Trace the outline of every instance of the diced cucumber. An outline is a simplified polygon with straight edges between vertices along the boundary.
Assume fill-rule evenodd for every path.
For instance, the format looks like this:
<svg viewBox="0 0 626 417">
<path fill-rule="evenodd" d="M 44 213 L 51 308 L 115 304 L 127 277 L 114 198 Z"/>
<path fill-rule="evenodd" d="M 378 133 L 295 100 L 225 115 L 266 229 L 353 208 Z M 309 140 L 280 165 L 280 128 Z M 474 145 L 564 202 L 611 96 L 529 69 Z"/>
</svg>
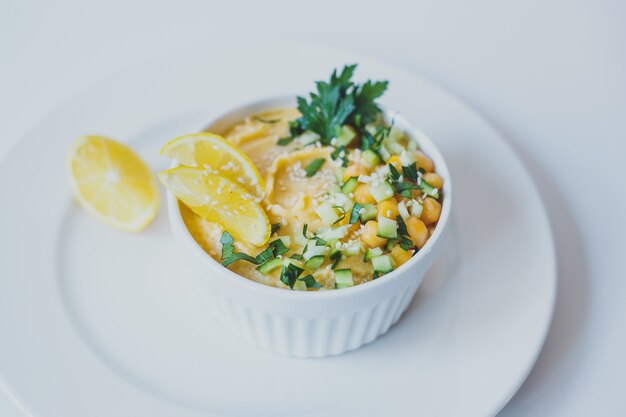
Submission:
<svg viewBox="0 0 626 417">
<path fill-rule="evenodd" d="M 398 238 L 393 238 L 395 239 L 389 239 L 387 243 L 385 245 L 385 250 L 387 251 L 391 251 L 397 244 L 399 240 Z"/>
<path fill-rule="evenodd" d="M 415 217 L 419 218 L 421 215 L 423 208 L 422 204 L 416 200 L 412 200 L 411 211 L 411 215 L 415 216 Z"/>
<path fill-rule="evenodd" d="M 391 157 L 391 153 L 389 151 L 386 147 L 384 143 L 383 143 L 379 150 L 380 157 L 385 161 L 386 161 Z"/>
<path fill-rule="evenodd" d="M 317 255 L 308 259 L 305 263 L 305 268 L 311 270 L 317 270 L 323 263 L 325 259 L 326 258 L 322 255 Z"/>
<path fill-rule="evenodd" d="M 434 187 L 426 181 L 422 179 L 421 180 L 419 184 L 422 189 L 423 193 L 437 199 L 439 198 L 439 191 L 438 189 Z"/>
<path fill-rule="evenodd" d="M 301 232 L 296 232 L 294 235 L 294 243 L 302 247 L 307 246 L 309 242 L 309 241 L 306 237 L 305 238 Z"/>
<path fill-rule="evenodd" d="M 381 272 L 383 273 L 387 273 L 393 270 L 393 266 L 391 258 L 389 255 L 380 255 L 382 256 L 372 257 L 371 261 L 375 271 Z"/>
<path fill-rule="evenodd" d="M 346 168 L 341 167 L 337 167 L 335 170 L 335 177 L 338 183 L 340 183 L 343 181 L 343 177 L 345 169 Z"/>
<path fill-rule="evenodd" d="M 381 181 L 374 185 L 370 184 L 369 191 L 372 196 L 378 203 L 393 197 L 395 194 L 394 190 L 390 184 L 386 181 Z"/>
<path fill-rule="evenodd" d="M 264 275 L 266 275 L 273 270 L 281 267 L 283 262 L 281 258 L 274 258 L 263 263 L 256 268 L 258 271 Z"/>
<path fill-rule="evenodd" d="M 292 289 L 296 291 L 307 291 L 306 283 L 304 281 L 296 280 L 294 284 Z"/>
<path fill-rule="evenodd" d="M 349 194 L 353 192 L 357 187 L 358 185 L 358 181 L 357 177 L 350 177 L 343 185 L 340 190 L 345 194 Z"/>
<path fill-rule="evenodd" d="M 314 244 L 314 241 L 310 241 L 306 248 L 306 250 L 303 254 L 303 257 L 305 261 L 307 261 L 312 258 L 318 256 L 322 256 L 328 252 L 329 248 L 325 245 L 318 246 Z"/>
<path fill-rule="evenodd" d="M 371 170 L 375 168 L 380 162 L 380 159 L 377 153 L 370 149 L 365 150 L 362 154 L 363 161 L 366 167 Z"/>
<path fill-rule="evenodd" d="M 377 236 L 389 239 L 397 238 L 397 223 L 395 220 L 389 219 L 383 216 L 378 216 L 378 221 Z"/>
<path fill-rule="evenodd" d="M 322 220 L 323 224 L 328 226 L 333 224 L 343 217 L 346 213 L 342 211 L 327 202 L 322 202 L 315 210 L 319 218 Z"/>
<path fill-rule="evenodd" d="M 345 255 L 350 256 L 355 256 L 359 254 L 362 249 L 363 245 L 361 241 L 360 241 L 355 240 L 350 243 L 347 244 L 342 247 L 342 251 Z"/>
<path fill-rule="evenodd" d="M 287 267 L 291 264 L 292 264 L 302 269 L 304 268 L 304 264 L 300 261 L 292 258 L 288 258 L 288 257 L 282 259 L 282 265 L 286 267 Z M 279 259 L 281 258 L 277 258 L 275 259 Z"/>
<path fill-rule="evenodd" d="M 320 135 L 314 132 L 310 131 L 306 131 L 294 139 L 302 145 L 307 145 L 317 141 L 320 139 Z"/>
<path fill-rule="evenodd" d="M 392 127 L 390 130 L 389 134 L 385 140 L 389 141 L 390 142 L 398 142 L 404 139 L 405 135 L 404 131 L 396 127 Z"/>
<path fill-rule="evenodd" d="M 346 236 L 348 232 L 347 226 L 343 225 L 345 226 L 341 226 L 334 228 L 325 228 L 320 231 L 320 237 L 325 240 L 328 241 L 335 239 L 340 239 Z"/>
<path fill-rule="evenodd" d="M 330 248 L 330 256 L 332 256 L 336 253 L 340 251 L 337 247 L 337 243 L 339 242 L 339 239 L 331 239 L 327 241 L 328 245 Z"/>
<path fill-rule="evenodd" d="M 328 194 L 342 193 L 341 192 L 341 187 L 337 184 L 333 184 L 329 186 L 328 190 Z"/>
<path fill-rule="evenodd" d="M 400 154 L 400 159 L 402 166 L 408 166 L 416 162 L 416 158 L 414 153 L 412 152 L 402 151 Z"/>
<path fill-rule="evenodd" d="M 378 247 L 374 248 L 368 248 L 365 253 L 364 260 L 365 261 L 367 261 L 375 257 L 381 256 L 383 253 L 382 249 Z"/>
<path fill-rule="evenodd" d="M 372 204 L 364 204 L 362 208 L 360 213 L 360 217 L 361 223 L 365 224 L 367 221 L 375 219 L 377 214 L 377 210 L 375 206 Z"/>
<path fill-rule="evenodd" d="M 347 125 L 343 125 L 341 129 L 341 133 L 339 135 L 336 139 L 335 147 L 343 146 L 348 146 L 356 137 L 356 132 L 351 126 Z"/>
<path fill-rule="evenodd" d="M 404 221 L 407 221 L 410 216 L 409 212 L 404 201 L 400 201 L 402 202 L 398 203 L 398 211 L 400 215 Z"/>
<path fill-rule="evenodd" d="M 389 164 L 385 164 L 376 170 L 377 174 L 381 177 L 385 177 L 389 175 L 390 173 L 390 171 Z"/>
<path fill-rule="evenodd" d="M 354 285 L 352 274 L 352 271 L 349 269 L 338 269 L 333 271 L 334 273 L 336 288 L 343 288 L 355 286 Z"/>
<path fill-rule="evenodd" d="M 279 236 L 274 239 L 271 241 L 280 240 L 281 240 L 283 244 L 284 244 L 286 248 L 289 248 L 291 244 L 291 237 L 289 236 Z"/>
<path fill-rule="evenodd" d="M 336 193 L 331 196 L 328 201 L 331 205 L 338 206 L 342 207 L 348 214 L 351 209 L 354 203 L 350 197 L 345 194 L 341 193 Z"/>
<path fill-rule="evenodd" d="M 395 155 L 400 155 L 405 149 L 401 144 L 395 141 L 389 140 L 389 138 L 388 138 L 383 141 L 384 145 L 384 146 L 389 153 Z"/>
</svg>

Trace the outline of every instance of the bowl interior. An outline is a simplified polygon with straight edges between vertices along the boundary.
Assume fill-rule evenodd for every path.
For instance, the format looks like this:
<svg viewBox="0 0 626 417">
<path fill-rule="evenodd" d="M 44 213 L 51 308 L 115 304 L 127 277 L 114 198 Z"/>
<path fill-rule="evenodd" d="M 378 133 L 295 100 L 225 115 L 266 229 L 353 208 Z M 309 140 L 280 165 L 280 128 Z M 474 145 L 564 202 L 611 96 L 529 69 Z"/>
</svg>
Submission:
<svg viewBox="0 0 626 417">
<path fill-rule="evenodd" d="M 449 218 L 452 200 L 452 186 L 449 171 L 442 154 L 430 138 L 423 132 L 409 123 L 400 113 L 383 107 L 384 118 L 389 122 L 393 120 L 395 125 L 404 131 L 410 139 L 416 141 L 425 154 L 433 160 L 438 174 L 444 179 L 442 209 L 441 215 L 434 232 L 424 247 L 407 262 L 397 269 L 384 275 L 380 278 L 352 287 L 346 288 L 341 291 L 313 291 L 295 292 L 305 294 L 322 294 L 326 296 L 336 293 L 344 293 L 378 285 L 390 280 L 403 271 L 415 265 L 430 252 L 442 235 L 446 227 Z M 223 134 L 226 130 L 246 117 L 265 110 L 296 106 L 295 96 L 284 96 L 260 100 L 232 109 L 214 118 L 208 123 L 201 126 L 197 131 L 208 131 L 218 134 Z M 177 229 L 182 229 L 183 236 L 193 251 L 213 267 L 217 267 L 243 285 L 257 287 L 256 289 L 263 291 L 260 287 L 289 294 L 294 292 L 265 285 L 241 276 L 223 267 L 200 247 L 184 224 L 176 197 L 168 190 L 168 204 L 171 215 L 170 220 Z"/>
</svg>

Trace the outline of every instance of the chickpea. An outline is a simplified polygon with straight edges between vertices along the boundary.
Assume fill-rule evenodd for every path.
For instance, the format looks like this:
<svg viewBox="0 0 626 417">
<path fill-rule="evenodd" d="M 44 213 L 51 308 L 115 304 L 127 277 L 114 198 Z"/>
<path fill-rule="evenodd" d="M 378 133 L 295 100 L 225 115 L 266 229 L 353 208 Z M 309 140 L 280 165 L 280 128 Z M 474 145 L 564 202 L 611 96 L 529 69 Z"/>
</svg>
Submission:
<svg viewBox="0 0 626 417">
<path fill-rule="evenodd" d="M 394 246 L 390 253 L 390 254 L 396 265 L 397 266 L 399 266 L 410 260 L 413 254 L 413 251 L 407 251 L 398 245 Z"/>
<path fill-rule="evenodd" d="M 423 209 L 420 218 L 426 225 L 430 225 L 437 222 L 441 214 L 442 205 L 436 200 L 432 198 L 428 197 L 423 201 L 422 205 Z"/>
<path fill-rule="evenodd" d="M 387 164 L 391 164 L 399 171 L 401 171 L 402 164 L 400 159 L 399 156 L 395 155 L 393 155 L 387 160 Z"/>
<path fill-rule="evenodd" d="M 434 170 L 434 164 L 432 160 L 420 151 L 416 151 L 415 155 L 417 168 L 422 168 L 427 172 L 433 172 Z"/>
<path fill-rule="evenodd" d="M 344 170 L 343 177 L 344 182 L 348 180 L 351 177 L 357 177 L 361 175 L 367 175 L 369 174 L 369 170 L 365 166 L 361 164 L 356 163 L 349 166 Z"/>
<path fill-rule="evenodd" d="M 435 173 L 434 173 L 429 172 L 423 175 L 424 180 L 435 188 L 440 189 L 443 187 L 443 181 L 442 177 Z"/>
<path fill-rule="evenodd" d="M 428 230 L 426 226 L 423 221 L 413 216 L 412 216 L 405 222 L 407 227 L 407 231 L 414 245 L 421 249 L 424 245 L 428 239 Z"/>
<path fill-rule="evenodd" d="M 382 216 L 391 219 L 395 220 L 399 213 L 398 210 L 398 202 L 394 199 L 389 199 L 381 202 L 377 205 L 377 212 L 378 216 Z"/>
<path fill-rule="evenodd" d="M 373 220 L 370 220 L 365 224 L 364 229 L 361 235 L 361 240 L 371 248 L 378 247 L 382 246 L 387 243 L 387 239 L 383 238 L 377 236 L 378 222 Z"/>
<path fill-rule="evenodd" d="M 357 187 L 353 193 L 355 201 L 361 204 L 376 204 L 376 200 L 374 198 L 369 192 L 369 188 L 367 184 L 360 183 Z"/>
</svg>

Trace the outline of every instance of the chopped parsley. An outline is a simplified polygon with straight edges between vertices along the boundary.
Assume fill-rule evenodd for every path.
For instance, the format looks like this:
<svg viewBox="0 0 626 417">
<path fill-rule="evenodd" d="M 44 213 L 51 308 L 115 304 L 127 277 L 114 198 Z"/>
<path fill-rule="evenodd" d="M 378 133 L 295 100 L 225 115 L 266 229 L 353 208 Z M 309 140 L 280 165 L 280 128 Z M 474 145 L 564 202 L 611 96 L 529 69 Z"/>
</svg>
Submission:
<svg viewBox="0 0 626 417">
<path fill-rule="evenodd" d="M 394 123 L 393 119 L 388 126 L 382 125 L 377 126 L 376 130 L 373 134 L 366 129 L 362 129 L 362 136 L 361 149 L 364 151 L 369 149 L 375 152 L 380 156 L 380 150 L 384 139 L 389 136 Z"/>
<path fill-rule="evenodd" d="M 278 140 L 277 143 L 278 146 L 286 146 L 290 144 L 295 138 L 294 136 L 287 136 L 289 137 L 285 137 Z"/>
<path fill-rule="evenodd" d="M 408 233 L 406 224 L 401 216 L 397 215 L 396 219 L 398 226 L 398 232 L 399 246 L 403 249 L 408 251 L 413 245 L 413 243 Z"/>
<path fill-rule="evenodd" d="M 330 154 L 331 158 L 333 161 L 339 159 L 342 161 L 342 167 L 346 167 L 348 164 L 348 160 L 347 155 L 348 151 L 345 147 L 345 146 L 342 145 L 338 147 Z"/>
<path fill-rule="evenodd" d="M 289 262 L 289 263 L 283 265 L 281 270 L 280 279 L 284 284 L 288 286 L 292 289 L 296 281 L 303 271 L 303 269 L 293 263 Z"/>
<path fill-rule="evenodd" d="M 302 235 L 308 240 L 315 240 L 316 244 L 316 246 L 322 246 L 327 244 L 327 242 L 323 239 L 314 234 L 310 236 L 307 235 L 308 226 L 309 225 L 305 223 L 303 226 Z"/>
<path fill-rule="evenodd" d="M 402 166 L 402 169 L 403 177 L 408 180 L 412 182 L 417 182 L 418 180 L 418 172 L 417 167 L 415 162 L 414 162 L 407 166 Z"/>
<path fill-rule="evenodd" d="M 240 252 L 235 252 L 234 244 L 234 240 L 232 236 L 228 231 L 224 231 L 221 237 L 220 241 L 222 245 L 222 250 L 221 261 L 222 265 L 226 267 L 235 262 L 240 260 L 244 260 L 250 262 L 254 264 L 259 264 L 256 258 L 244 253 Z"/>
<path fill-rule="evenodd" d="M 335 269 L 335 268 L 341 260 L 342 259 L 342 255 L 341 252 L 338 251 L 330 255 L 329 259 L 333 261 L 332 266 L 331 264 L 331 269 Z"/>
<path fill-rule="evenodd" d="M 301 278 L 298 280 L 304 282 L 307 288 L 321 288 L 322 286 L 317 282 L 313 276 L 309 274 Z"/>
<path fill-rule="evenodd" d="M 346 215 L 346 211 L 343 206 L 336 205 L 332 206 L 332 207 L 340 211 L 340 218 L 337 219 L 333 224 L 333 226 L 339 223 L 344 219 Z"/>
<path fill-rule="evenodd" d="M 360 216 L 360 211 L 363 207 L 364 206 L 359 203 L 355 203 L 351 211 L 351 212 L 349 220 L 349 224 L 353 224 L 357 222 L 359 220 Z"/>
<path fill-rule="evenodd" d="M 221 264 L 226 267 L 237 261 L 243 260 L 258 265 L 266 262 L 286 253 L 288 250 L 280 238 L 269 243 L 268 247 L 255 257 L 254 257 L 242 252 L 235 252 L 234 244 L 234 240 L 228 231 L 224 231 L 220 239 L 222 245 Z"/>
<path fill-rule="evenodd" d="M 325 162 L 326 160 L 323 158 L 319 158 L 311 161 L 304 169 L 306 171 L 306 175 L 307 177 L 311 177 L 315 175 Z"/>
<path fill-rule="evenodd" d="M 270 242 L 267 248 L 257 255 L 255 259 L 260 263 L 265 261 L 270 260 L 287 252 L 288 250 L 284 244 L 281 239 L 277 239 L 271 242 Z"/>
</svg>

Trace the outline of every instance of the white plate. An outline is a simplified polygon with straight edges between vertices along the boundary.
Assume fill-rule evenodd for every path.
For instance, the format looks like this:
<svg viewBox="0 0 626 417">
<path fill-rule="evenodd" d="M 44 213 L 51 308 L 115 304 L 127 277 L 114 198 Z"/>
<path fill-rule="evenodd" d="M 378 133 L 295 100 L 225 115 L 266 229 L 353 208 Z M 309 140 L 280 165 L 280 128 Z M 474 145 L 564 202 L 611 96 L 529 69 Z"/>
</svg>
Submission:
<svg viewBox="0 0 626 417">
<path fill-rule="evenodd" d="M 179 55 L 134 67 L 93 87 L 52 114 L 23 139 L 0 169 L 0 335 L 0 379 L 5 390 L 33 415 L 74 417 L 263 415 L 286 416 L 394 415 L 492 416 L 508 401 L 528 374 L 540 350 L 550 323 L 556 287 L 554 253 L 549 225 L 538 194 L 520 162 L 493 128 L 453 97 L 412 74 L 384 64 L 335 50 L 288 44 L 227 44 L 218 48 L 181 50 Z M 430 271 L 407 313 L 387 335 L 358 351 L 322 360 L 293 359 L 270 355 L 243 343 L 208 316 L 190 273 L 173 249 L 164 207 L 146 233 L 132 235 L 112 230 L 92 220 L 72 202 L 65 174 L 65 150 L 82 133 L 100 133 L 131 142 L 157 171 L 168 163 L 157 156 L 159 147 L 169 138 L 188 132 L 219 111 L 253 99 L 311 89 L 312 80 L 326 78 L 330 70 L 347 62 L 359 62 L 358 78 L 387 78 L 392 83 L 384 101 L 430 135 L 445 155 L 456 185 L 451 231 L 444 254 Z"/>
</svg>

